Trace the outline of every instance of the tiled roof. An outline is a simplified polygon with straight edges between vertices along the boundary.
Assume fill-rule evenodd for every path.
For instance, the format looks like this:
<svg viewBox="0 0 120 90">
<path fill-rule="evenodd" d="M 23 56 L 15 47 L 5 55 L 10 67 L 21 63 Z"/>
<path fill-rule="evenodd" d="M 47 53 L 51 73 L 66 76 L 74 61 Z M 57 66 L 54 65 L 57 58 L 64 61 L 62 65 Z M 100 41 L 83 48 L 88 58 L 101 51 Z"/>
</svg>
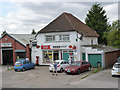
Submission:
<svg viewBox="0 0 120 90">
<path fill-rule="evenodd" d="M 82 45 L 82 47 L 92 47 L 92 49 L 103 50 L 105 52 L 109 52 L 116 51 L 120 50 L 120 49 L 115 48 L 113 47 L 102 45 Z"/>
<path fill-rule="evenodd" d="M 34 37 L 36 35 L 30 34 L 9 34 L 18 41 L 25 45 L 25 47 L 27 43 L 28 45 L 30 42 L 30 40 L 29 42 L 30 38 Z"/>
<path fill-rule="evenodd" d="M 95 31 L 82 22 L 71 14 L 69 13 L 62 13 L 62 14 L 50 23 L 45 27 L 38 32 L 39 33 L 43 33 L 58 32 L 64 32 L 75 31 L 81 34 L 82 32 L 83 36 L 89 36 L 98 37 L 99 35 L 95 32 L 97 31 Z"/>
</svg>

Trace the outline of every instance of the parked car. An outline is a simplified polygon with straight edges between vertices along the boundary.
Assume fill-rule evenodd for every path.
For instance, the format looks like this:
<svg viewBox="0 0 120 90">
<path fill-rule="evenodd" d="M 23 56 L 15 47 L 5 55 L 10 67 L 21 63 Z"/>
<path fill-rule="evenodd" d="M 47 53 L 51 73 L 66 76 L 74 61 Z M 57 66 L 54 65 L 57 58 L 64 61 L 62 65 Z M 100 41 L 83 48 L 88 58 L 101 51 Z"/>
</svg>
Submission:
<svg viewBox="0 0 120 90">
<path fill-rule="evenodd" d="M 31 62 L 29 61 L 31 60 L 17 60 L 15 64 L 14 65 L 14 71 L 16 71 L 20 70 L 24 71 L 28 69 L 32 69 L 33 68 L 34 69 L 35 68 L 35 64 Z"/>
<path fill-rule="evenodd" d="M 70 65 L 69 64 L 68 61 L 64 60 L 55 60 L 57 64 L 57 71 L 63 72 L 66 67 Z M 49 70 L 50 72 L 54 70 L 54 62 L 52 62 L 49 66 Z"/>
<path fill-rule="evenodd" d="M 74 61 L 70 66 L 66 67 L 65 72 L 65 73 L 69 74 L 70 72 L 71 74 L 76 73 L 81 74 L 79 73 L 87 70 L 91 70 L 91 64 L 89 62 L 85 61 Z"/>
<path fill-rule="evenodd" d="M 120 76 L 120 63 L 118 62 L 114 64 L 112 69 L 111 72 L 112 76 Z"/>
</svg>

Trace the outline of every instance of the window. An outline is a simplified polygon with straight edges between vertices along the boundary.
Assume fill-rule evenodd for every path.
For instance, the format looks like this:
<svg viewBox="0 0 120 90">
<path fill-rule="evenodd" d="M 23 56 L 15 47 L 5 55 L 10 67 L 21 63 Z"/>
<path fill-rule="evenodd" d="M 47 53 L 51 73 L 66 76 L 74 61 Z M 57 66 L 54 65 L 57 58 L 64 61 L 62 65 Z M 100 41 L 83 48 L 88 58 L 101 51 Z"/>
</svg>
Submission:
<svg viewBox="0 0 120 90">
<path fill-rule="evenodd" d="M 36 47 L 37 45 L 37 41 L 33 42 L 32 43 L 32 47 Z"/>
<path fill-rule="evenodd" d="M 69 35 L 63 35 L 63 41 L 69 41 Z"/>
<path fill-rule="evenodd" d="M 82 62 L 82 65 L 85 65 L 86 63 L 87 62 Z"/>
<path fill-rule="evenodd" d="M 25 62 L 28 64 L 31 62 L 28 60 Z"/>
<path fill-rule="evenodd" d="M 47 42 L 51 41 L 55 41 L 55 36 L 51 36 L 53 35 L 49 36 L 46 36 L 46 40 Z"/>
<path fill-rule="evenodd" d="M 26 61 L 24 61 L 23 64 L 26 64 Z"/>
<path fill-rule="evenodd" d="M 59 35 L 59 41 L 69 41 L 69 35 Z"/>
</svg>

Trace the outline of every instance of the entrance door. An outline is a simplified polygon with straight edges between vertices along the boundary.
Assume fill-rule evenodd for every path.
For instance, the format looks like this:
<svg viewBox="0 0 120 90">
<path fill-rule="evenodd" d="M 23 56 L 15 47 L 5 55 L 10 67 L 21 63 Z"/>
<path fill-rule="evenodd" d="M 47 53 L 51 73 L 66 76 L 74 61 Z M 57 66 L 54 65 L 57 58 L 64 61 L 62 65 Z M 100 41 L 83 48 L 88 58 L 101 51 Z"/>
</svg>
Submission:
<svg viewBox="0 0 120 90">
<path fill-rule="evenodd" d="M 3 65 L 5 65 L 9 64 L 13 65 L 13 50 L 4 50 L 2 51 L 3 61 Z"/>
<path fill-rule="evenodd" d="M 54 61 L 57 60 L 59 60 L 59 51 L 58 50 L 53 52 L 55 53 L 53 54 L 54 56 Z"/>
</svg>

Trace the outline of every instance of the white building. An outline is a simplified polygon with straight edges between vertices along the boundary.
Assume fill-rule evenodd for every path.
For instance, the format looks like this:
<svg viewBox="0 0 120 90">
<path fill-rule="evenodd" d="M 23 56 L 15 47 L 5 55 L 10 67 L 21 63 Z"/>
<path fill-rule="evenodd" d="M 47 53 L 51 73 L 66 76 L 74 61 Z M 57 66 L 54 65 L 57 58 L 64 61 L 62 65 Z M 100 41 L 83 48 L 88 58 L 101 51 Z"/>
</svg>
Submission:
<svg viewBox="0 0 120 90">
<path fill-rule="evenodd" d="M 99 35 L 93 30 L 83 23 L 78 19 L 71 14 L 67 13 L 62 13 L 62 14 L 50 23 L 45 27 L 38 32 L 35 38 L 36 38 L 35 42 L 33 39 L 32 44 L 33 42 L 32 51 L 32 60 L 35 64 L 36 62 L 36 56 L 39 57 L 39 65 L 48 65 L 53 61 L 58 59 L 62 60 L 68 60 L 69 57 L 72 56 L 74 61 L 78 61 L 82 60 L 82 53 L 85 52 L 86 52 L 83 46 L 82 48 L 81 46 L 86 45 L 97 45 L 98 43 L 98 37 Z"/>
</svg>

